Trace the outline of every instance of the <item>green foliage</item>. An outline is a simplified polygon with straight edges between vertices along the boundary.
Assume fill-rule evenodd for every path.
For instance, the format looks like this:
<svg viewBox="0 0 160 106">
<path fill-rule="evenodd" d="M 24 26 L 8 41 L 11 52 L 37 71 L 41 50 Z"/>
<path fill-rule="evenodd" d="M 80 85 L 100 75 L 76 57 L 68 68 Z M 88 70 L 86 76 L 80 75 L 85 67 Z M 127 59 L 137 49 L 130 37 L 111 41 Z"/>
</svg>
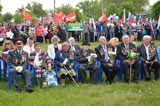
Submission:
<svg viewBox="0 0 160 106">
<path fill-rule="evenodd" d="M 84 17 L 82 13 L 81 13 L 79 9 L 74 9 L 74 10 L 76 13 L 76 18 L 77 22 L 81 22 L 79 21 L 82 20 Z"/>
<path fill-rule="evenodd" d="M 34 16 L 38 17 L 42 17 L 47 15 L 46 11 L 42 8 L 43 5 L 39 3 L 35 2 L 30 3 L 32 4 L 28 3 L 26 7 L 28 9 L 30 13 L 34 14 Z"/>
<path fill-rule="evenodd" d="M 160 1 L 158 1 L 152 6 L 151 11 L 151 17 L 156 20 L 158 20 L 160 13 Z"/>
<path fill-rule="evenodd" d="M 72 13 L 74 8 L 69 4 L 65 4 L 67 5 L 62 4 L 62 6 L 57 8 L 56 9 L 56 10 L 59 14 L 59 10 L 63 11 L 65 15 L 67 15 L 71 13 L 71 11 Z"/>
<path fill-rule="evenodd" d="M 23 23 L 24 21 L 22 14 L 16 13 L 15 12 L 14 18 L 14 22 L 17 23 Z"/>
<path fill-rule="evenodd" d="M 135 8 L 136 9 L 134 6 L 133 1 L 128 1 L 126 2 L 122 2 L 121 6 L 121 10 L 119 11 L 122 11 L 118 13 L 120 13 L 119 16 L 122 17 L 123 13 L 124 8 L 125 10 L 126 16 L 127 18 L 130 11 L 133 15 L 137 15 L 136 14 Z"/>
<path fill-rule="evenodd" d="M 13 17 L 13 15 L 12 14 L 7 12 L 7 13 L 4 14 L 3 17 L 4 22 L 8 22 L 6 23 L 10 22 Z"/>
<path fill-rule="evenodd" d="M 118 9 L 115 3 L 110 3 L 106 10 L 107 11 L 106 14 L 108 16 L 115 13 L 117 14 L 118 13 Z"/>
</svg>

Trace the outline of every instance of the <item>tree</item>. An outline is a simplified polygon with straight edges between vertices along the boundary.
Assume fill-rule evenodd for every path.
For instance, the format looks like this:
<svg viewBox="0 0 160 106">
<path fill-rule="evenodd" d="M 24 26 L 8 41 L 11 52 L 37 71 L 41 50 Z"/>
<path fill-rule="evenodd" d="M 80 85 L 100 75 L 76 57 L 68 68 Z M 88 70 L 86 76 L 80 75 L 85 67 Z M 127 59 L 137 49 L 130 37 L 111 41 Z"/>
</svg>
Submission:
<svg viewBox="0 0 160 106">
<path fill-rule="evenodd" d="M 121 18 L 123 14 L 123 10 L 125 9 L 126 17 L 128 17 L 129 12 L 133 14 L 133 15 L 137 15 L 136 14 L 135 8 L 136 9 L 133 4 L 133 1 L 129 1 L 125 2 L 122 2 L 120 10 L 120 13 L 119 11 L 120 14 L 118 14 Z"/>
<path fill-rule="evenodd" d="M 152 6 L 151 11 L 151 17 L 156 20 L 157 20 L 160 14 L 160 1 L 158 1 Z"/>
<path fill-rule="evenodd" d="M 79 21 L 82 20 L 84 16 L 83 15 L 80 11 L 79 9 L 74 9 L 74 10 L 76 13 L 76 18 L 77 22 L 81 22 Z"/>
<path fill-rule="evenodd" d="M 106 11 L 107 11 L 106 14 L 108 16 L 112 14 L 112 16 L 115 12 L 117 15 L 118 11 L 117 7 L 115 3 L 110 3 Z"/>
<path fill-rule="evenodd" d="M 56 9 L 57 12 L 59 12 L 59 10 L 63 11 L 65 15 L 67 15 L 71 13 L 72 11 L 73 13 L 74 8 L 69 4 L 64 5 L 63 3 L 62 6 L 57 8 Z"/>
<path fill-rule="evenodd" d="M 14 22 L 17 23 L 23 23 L 24 21 L 22 14 L 16 13 L 14 15 Z"/>
<path fill-rule="evenodd" d="M 13 15 L 12 14 L 7 12 L 7 13 L 4 14 L 3 17 L 4 22 L 8 22 L 6 23 L 10 22 L 13 17 Z"/>
<path fill-rule="evenodd" d="M 39 3 L 35 2 L 30 3 L 32 4 L 28 3 L 26 7 L 28 10 L 28 12 L 33 14 L 34 16 L 39 17 L 43 17 L 47 15 L 46 11 L 42 8 L 43 5 Z"/>
</svg>

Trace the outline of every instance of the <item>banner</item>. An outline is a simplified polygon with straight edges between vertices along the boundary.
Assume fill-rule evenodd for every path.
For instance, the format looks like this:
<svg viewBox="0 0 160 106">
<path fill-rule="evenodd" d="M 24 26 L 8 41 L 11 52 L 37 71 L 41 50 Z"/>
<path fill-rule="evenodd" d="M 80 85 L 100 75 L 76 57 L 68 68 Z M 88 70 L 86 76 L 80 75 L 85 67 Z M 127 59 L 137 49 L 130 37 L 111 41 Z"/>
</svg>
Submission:
<svg viewBox="0 0 160 106">
<path fill-rule="evenodd" d="M 68 28 L 68 31 L 83 31 L 84 29 L 84 25 L 81 23 L 69 23 L 67 24 Z"/>
</svg>

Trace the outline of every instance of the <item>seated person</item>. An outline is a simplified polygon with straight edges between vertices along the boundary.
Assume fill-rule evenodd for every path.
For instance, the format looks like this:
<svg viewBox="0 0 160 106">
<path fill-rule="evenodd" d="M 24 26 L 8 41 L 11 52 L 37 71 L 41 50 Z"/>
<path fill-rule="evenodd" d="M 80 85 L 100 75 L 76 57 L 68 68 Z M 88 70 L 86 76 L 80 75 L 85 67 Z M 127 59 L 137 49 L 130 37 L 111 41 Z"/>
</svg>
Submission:
<svg viewBox="0 0 160 106">
<path fill-rule="evenodd" d="M 101 36 L 99 39 L 100 44 L 99 46 L 95 48 L 96 53 L 98 57 L 97 60 L 101 62 L 101 67 L 103 68 L 103 72 L 104 71 L 107 78 L 106 81 L 109 81 L 109 84 L 112 84 L 112 82 L 117 73 L 119 72 L 120 68 L 115 62 L 116 57 L 116 52 L 114 56 L 115 58 L 111 59 L 110 58 L 109 53 L 111 52 L 115 52 L 114 49 L 115 48 L 111 45 L 107 44 L 106 39 L 104 36 Z M 112 68 L 112 71 L 109 71 L 110 68 Z"/>
<path fill-rule="evenodd" d="M 34 46 L 34 38 L 29 37 L 27 40 L 27 44 L 23 47 L 23 50 L 27 51 L 29 56 L 30 52 L 35 51 Z"/>
<path fill-rule="evenodd" d="M 58 67 L 58 76 L 61 80 L 61 85 L 63 86 L 65 85 L 65 81 L 66 77 L 67 76 L 75 78 L 76 74 L 75 69 L 74 71 L 74 66 L 77 62 L 76 63 L 75 57 L 73 51 L 69 50 L 69 44 L 66 42 L 65 41 L 62 45 L 62 50 L 57 52 L 56 55 L 55 59 L 55 63 Z"/>
<path fill-rule="evenodd" d="M 89 49 L 90 44 L 89 43 L 88 41 L 84 41 L 82 44 L 82 48 L 77 51 L 76 54 L 76 58 L 79 63 L 79 68 L 78 70 L 82 83 L 87 84 L 86 77 L 86 71 L 87 69 L 91 70 L 91 79 L 90 84 L 91 82 L 92 86 L 96 86 L 97 82 L 97 78 L 99 73 L 99 68 L 96 64 L 96 58 L 92 55 L 90 55 L 94 53 L 93 50 Z M 92 57 L 93 59 L 93 60 L 91 59 Z"/>
<path fill-rule="evenodd" d="M 35 51 L 31 52 L 29 56 L 29 64 L 34 66 L 36 74 L 36 77 L 38 88 L 40 88 L 40 78 L 43 76 L 41 75 L 44 71 L 44 68 L 49 71 L 53 70 L 52 69 L 51 64 L 51 59 L 49 57 L 47 52 L 41 50 L 41 43 L 37 42 L 34 44 L 34 47 Z"/>
<path fill-rule="evenodd" d="M 75 39 L 72 37 L 70 37 L 68 41 L 69 41 L 70 47 L 70 51 L 71 49 L 74 53 L 75 52 L 80 49 L 80 46 L 75 43 Z"/>
<path fill-rule="evenodd" d="M 137 50 L 140 54 L 140 59 L 142 60 L 143 68 L 143 72 L 147 81 L 151 81 L 151 72 L 152 70 L 150 69 L 154 69 L 155 79 L 156 80 L 160 79 L 159 78 L 159 72 L 160 64 L 158 62 L 157 48 L 156 47 L 154 44 L 150 44 L 151 40 L 151 36 L 146 35 L 143 37 L 143 41 L 142 45 L 137 48 Z"/>
<path fill-rule="evenodd" d="M 17 77 L 17 73 L 22 74 L 24 78 L 25 82 L 26 91 L 30 93 L 34 91 L 33 90 L 31 87 L 31 79 L 30 72 L 27 70 L 28 66 L 28 56 L 27 52 L 26 52 L 21 48 L 23 48 L 23 44 L 24 42 L 23 38 L 20 37 L 15 40 L 16 48 L 16 49 L 9 52 L 9 58 L 7 60 L 8 65 L 10 68 L 10 73 L 12 80 L 13 81 L 16 88 L 16 91 L 19 93 L 21 93 L 21 90 L 18 83 Z"/>
<path fill-rule="evenodd" d="M 59 44 L 60 39 L 59 38 L 58 36 L 54 35 L 51 39 L 52 45 L 51 43 L 48 47 L 48 53 L 49 57 L 53 60 L 51 61 L 54 61 L 56 53 L 62 49 L 61 44 Z"/>
</svg>

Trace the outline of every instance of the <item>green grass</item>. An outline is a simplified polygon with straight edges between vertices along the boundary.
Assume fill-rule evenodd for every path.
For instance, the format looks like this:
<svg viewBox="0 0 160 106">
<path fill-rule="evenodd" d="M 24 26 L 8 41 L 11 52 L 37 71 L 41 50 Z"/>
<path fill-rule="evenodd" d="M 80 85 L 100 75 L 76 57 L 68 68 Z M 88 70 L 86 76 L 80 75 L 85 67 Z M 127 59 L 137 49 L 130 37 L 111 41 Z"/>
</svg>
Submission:
<svg viewBox="0 0 160 106">
<path fill-rule="evenodd" d="M 155 81 L 149 82 L 141 81 L 137 84 L 132 84 L 134 83 L 127 84 L 122 81 L 123 82 L 116 82 L 116 78 L 113 84 L 111 86 L 105 83 L 99 84 L 95 87 L 92 87 L 90 84 L 86 85 L 79 83 L 79 88 L 67 81 L 67 85 L 64 87 L 59 86 L 57 87 L 47 88 L 43 88 L 39 89 L 36 87 L 34 87 L 34 92 L 31 94 L 26 93 L 23 80 L 19 77 L 19 82 L 22 89 L 22 93 L 21 94 L 17 94 L 14 87 L 12 85 L 12 90 L 8 90 L 8 82 L 4 80 L 0 81 L 0 106 L 121 106 L 159 106 L 160 102 L 160 81 Z M 91 44 L 91 49 L 94 49 L 97 45 L 98 47 L 98 43 L 93 43 L 95 44 Z M 47 45 L 43 44 L 42 48 L 43 50 L 47 50 Z M 158 46 L 160 45 L 158 41 L 155 41 L 156 45 Z M 103 75 L 103 81 L 105 78 L 104 73 Z M 152 74 L 152 78 L 154 78 L 153 72 Z M 78 44 L 82 44 L 79 41 Z M 138 44 L 142 44 L 139 41 Z M 89 80 L 89 75 L 88 77 L 88 82 Z M 0 50 L 2 49 L 0 46 Z"/>
</svg>

